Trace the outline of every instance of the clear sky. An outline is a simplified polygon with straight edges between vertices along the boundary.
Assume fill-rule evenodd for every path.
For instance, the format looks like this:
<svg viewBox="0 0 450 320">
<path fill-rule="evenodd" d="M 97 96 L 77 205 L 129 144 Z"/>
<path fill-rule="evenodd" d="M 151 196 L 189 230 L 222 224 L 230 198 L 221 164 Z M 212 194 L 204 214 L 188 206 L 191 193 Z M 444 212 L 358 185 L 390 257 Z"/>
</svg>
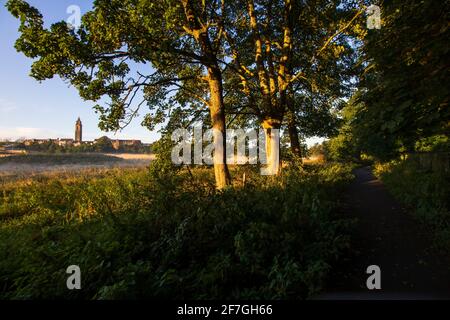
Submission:
<svg viewBox="0 0 450 320">
<path fill-rule="evenodd" d="M 76 89 L 67 85 L 59 77 L 39 83 L 29 76 L 32 60 L 17 52 L 14 48 L 14 43 L 19 34 L 17 31 L 19 23 L 5 8 L 6 0 L 0 0 L 0 139 L 37 138 L 73 138 L 76 118 L 80 117 L 83 123 L 83 140 L 91 140 L 104 135 L 126 139 L 140 139 L 145 142 L 152 142 L 158 138 L 159 134 L 148 130 L 140 125 L 141 120 L 137 118 L 126 128 L 115 136 L 113 132 L 107 133 L 101 132 L 98 126 L 98 117 L 91 108 L 95 103 L 91 101 L 85 101 L 79 97 Z M 40 10 L 43 15 L 46 24 L 68 19 L 71 14 L 65 13 L 70 5 L 78 5 L 81 9 L 82 14 L 90 9 L 92 1 L 86 0 L 29 0 L 28 2 Z"/>
<path fill-rule="evenodd" d="M 93 140 L 103 135 L 123 139 L 139 139 L 145 142 L 152 142 L 159 138 L 158 132 L 151 132 L 140 125 L 141 121 L 138 117 L 126 128 L 117 134 L 101 132 L 98 126 L 98 117 L 91 108 L 95 103 L 91 101 L 85 101 L 80 98 L 76 89 L 67 85 L 59 77 L 39 83 L 29 76 L 31 60 L 14 49 L 14 43 L 19 35 L 17 30 L 19 23 L 5 8 L 6 0 L 0 0 L 0 139 L 39 138 L 74 138 L 75 120 L 80 117 L 83 123 L 83 140 Z M 91 9 L 92 1 L 88 0 L 29 0 L 28 2 L 40 10 L 43 15 L 46 25 L 70 18 L 66 8 L 72 5 L 79 5 L 82 14 Z M 313 144 L 318 139 L 308 139 L 308 144 Z"/>
</svg>

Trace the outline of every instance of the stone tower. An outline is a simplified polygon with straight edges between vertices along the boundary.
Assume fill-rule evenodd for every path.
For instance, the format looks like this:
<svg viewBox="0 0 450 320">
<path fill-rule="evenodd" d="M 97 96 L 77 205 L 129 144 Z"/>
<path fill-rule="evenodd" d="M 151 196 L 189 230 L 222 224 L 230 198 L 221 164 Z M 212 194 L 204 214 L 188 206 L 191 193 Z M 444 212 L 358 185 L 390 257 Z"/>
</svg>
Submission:
<svg viewBox="0 0 450 320">
<path fill-rule="evenodd" d="M 75 142 L 77 142 L 81 143 L 82 141 L 82 123 L 79 117 L 78 120 L 76 122 L 75 138 Z"/>
</svg>

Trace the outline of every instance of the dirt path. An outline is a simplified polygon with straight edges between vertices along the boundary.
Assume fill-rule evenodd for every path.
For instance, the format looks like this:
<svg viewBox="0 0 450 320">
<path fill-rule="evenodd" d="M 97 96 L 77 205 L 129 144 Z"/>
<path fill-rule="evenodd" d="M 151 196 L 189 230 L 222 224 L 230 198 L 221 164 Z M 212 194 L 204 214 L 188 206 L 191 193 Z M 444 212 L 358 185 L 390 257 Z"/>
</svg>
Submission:
<svg viewBox="0 0 450 320">
<path fill-rule="evenodd" d="M 387 191 L 381 182 L 372 175 L 369 166 L 355 170 L 356 179 L 348 189 L 347 194 L 347 205 L 346 212 L 351 212 L 350 216 L 358 219 L 352 246 L 353 251 L 343 264 L 334 272 L 329 291 L 317 298 L 320 299 L 450 299 L 450 257 L 433 251 L 431 247 L 431 232 L 410 216 Z M 378 265 L 381 270 L 381 290 L 367 290 L 366 281 L 369 276 L 366 272 L 368 265 Z"/>
</svg>

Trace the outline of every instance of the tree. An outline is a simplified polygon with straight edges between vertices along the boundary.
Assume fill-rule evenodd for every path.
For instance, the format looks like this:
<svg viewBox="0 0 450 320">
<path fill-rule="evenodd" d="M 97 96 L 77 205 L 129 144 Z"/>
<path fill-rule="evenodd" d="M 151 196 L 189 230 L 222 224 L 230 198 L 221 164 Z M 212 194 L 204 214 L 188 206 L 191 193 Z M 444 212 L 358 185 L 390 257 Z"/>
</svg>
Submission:
<svg viewBox="0 0 450 320">
<path fill-rule="evenodd" d="M 298 145 L 299 137 L 312 136 L 316 135 L 326 137 L 334 135 L 339 125 L 338 112 L 344 104 L 343 98 L 348 98 L 353 88 L 356 84 L 354 80 L 358 74 L 357 59 L 358 38 L 361 38 L 364 6 L 358 7 L 350 1 L 315 1 L 311 3 L 306 3 L 300 10 L 296 25 L 294 40 L 295 48 L 291 63 L 296 71 L 298 76 L 289 93 L 289 101 L 286 116 L 292 152 L 300 157 Z"/>
<path fill-rule="evenodd" d="M 218 58 L 221 47 L 221 37 L 220 26 L 226 13 L 217 1 L 171 0 L 158 1 L 144 0 L 96 0 L 93 9 L 84 15 L 79 30 L 74 30 L 64 22 L 55 23 L 48 29 L 44 29 L 42 16 L 38 10 L 22 0 L 8 0 L 6 7 L 21 22 L 19 30 L 21 34 L 15 46 L 18 51 L 35 60 L 31 69 L 31 76 L 38 80 L 45 80 L 57 75 L 77 88 L 82 98 L 98 102 L 103 96 L 110 97 L 106 106 L 95 105 L 95 109 L 100 115 L 100 128 L 104 130 L 116 130 L 124 127 L 133 119 L 145 103 L 149 109 L 143 124 L 152 129 L 156 124 L 163 123 L 171 112 L 174 103 L 178 103 L 178 107 L 197 112 L 206 106 L 209 111 L 212 126 L 219 134 L 214 137 L 216 146 L 214 166 L 217 188 L 222 188 L 230 183 L 230 176 L 225 160 L 225 118 L 223 98 L 222 73 Z"/>
<path fill-rule="evenodd" d="M 315 112 L 309 112 L 308 108 L 327 98 L 329 107 L 335 104 L 343 88 L 342 82 L 349 79 L 351 75 L 350 69 L 355 60 L 353 49 L 343 34 L 353 28 L 364 9 L 356 10 L 351 4 L 338 1 L 330 1 L 250 0 L 236 1 L 235 9 L 236 23 L 225 29 L 225 38 L 228 43 L 227 49 L 231 58 L 230 71 L 235 73 L 235 77 L 226 77 L 240 84 L 233 87 L 240 90 L 240 112 L 245 111 L 256 117 L 267 133 L 266 139 L 268 148 L 272 145 L 270 130 L 279 129 L 286 121 L 293 151 L 301 156 L 298 129 L 300 116 L 308 117 Z M 321 123 L 308 128 L 322 128 L 329 127 Z M 271 164 L 276 172 L 279 168 L 279 164 Z"/>
<path fill-rule="evenodd" d="M 115 130 L 125 127 L 146 104 L 148 111 L 143 123 L 150 129 L 168 120 L 166 128 L 167 133 L 181 124 L 191 124 L 197 119 L 204 119 L 205 111 L 209 111 L 209 121 L 219 134 L 215 136 L 216 149 L 214 166 L 217 188 L 223 188 L 231 182 L 226 162 L 225 147 L 226 115 L 247 123 L 259 123 L 265 130 L 270 171 L 277 173 L 280 167 L 276 158 L 274 129 L 280 129 L 286 120 L 294 150 L 300 154 L 299 130 L 303 116 L 308 121 L 312 115 L 324 122 L 310 127 L 321 128 L 332 126 L 332 117 L 325 117 L 329 109 L 319 107 L 325 100 L 328 107 L 334 107 L 351 62 L 352 49 L 343 34 L 353 28 L 354 23 L 361 15 L 362 9 L 356 10 L 351 1 L 342 1 L 242 0 L 236 1 L 214 0 L 164 0 L 155 2 L 150 0 L 95 0 L 93 10 L 84 15 L 80 29 L 74 31 L 64 22 L 55 23 L 48 29 L 43 28 L 42 14 L 23 0 L 8 0 L 7 5 L 10 12 L 21 21 L 19 38 L 16 43 L 16 49 L 34 60 L 30 74 L 38 80 L 44 80 L 57 75 L 74 85 L 84 99 L 97 101 L 105 96 L 110 98 L 106 105 L 94 107 L 100 116 L 100 129 Z"/>
<path fill-rule="evenodd" d="M 102 137 L 101 137 L 95 141 L 94 149 L 98 152 L 110 152 L 114 151 L 113 145 L 111 140 L 108 137 L 104 136 Z"/>
<path fill-rule="evenodd" d="M 393 158 L 401 151 L 414 151 L 416 142 L 420 139 L 435 135 L 448 135 L 450 122 L 450 109 L 448 105 L 448 63 L 449 57 L 448 40 L 449 36 L 448 15 L 450 5 L 448 1 L 439 3 L 429 0 L 406 2 L 397 0 L 385 2 L 382 7 L 383 23 L 380 30 L 369 30 L 364 42 L 362 62 L 365 67 L 359 92 L 359 100 L 362 104 L 357 116 L 358 120 L 354 125 L 359 135 L 359 139 L 365 141 L 365 151 L 382 158 Z"/>
</svg>

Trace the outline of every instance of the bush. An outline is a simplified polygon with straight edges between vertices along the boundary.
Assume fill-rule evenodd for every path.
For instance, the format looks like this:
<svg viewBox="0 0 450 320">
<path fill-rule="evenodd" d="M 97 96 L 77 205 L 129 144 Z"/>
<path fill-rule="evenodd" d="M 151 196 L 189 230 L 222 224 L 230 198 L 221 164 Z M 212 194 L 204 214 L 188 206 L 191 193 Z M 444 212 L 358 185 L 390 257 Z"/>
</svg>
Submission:
<svg viewBox="0 0 450 320">
<path fill-rule="evenodd" d="M 349 222 L 341 219 L 335 214 L 337 188 L 350 179 L 349 170 L 340 165 L 323 169 L 316 167 L 308 171 L 286 170 L 281 178 L 262 177 L 247 167 L 240 168 L 249 178 L 245 186 L 237 185 L 222 192 L 216 192 L 213 187 L 211 169 L 169 171 L 165 174 L 153 169 L 152 174 L 141 170 L 113 171 L 103 177 L 52 179 L 5 185 L 0 200 L 0 299 L 54 298 L 110 299 L 125 298 L 216 299 L 221 298 L 264 299 L 306 298 L 319 291 L 330 268 L 349 243 L 348 234 Z M 66 268 L 72 264 L 80 266 L 82 274 L 82 290 L 66 290 Z"/>
</svg>

